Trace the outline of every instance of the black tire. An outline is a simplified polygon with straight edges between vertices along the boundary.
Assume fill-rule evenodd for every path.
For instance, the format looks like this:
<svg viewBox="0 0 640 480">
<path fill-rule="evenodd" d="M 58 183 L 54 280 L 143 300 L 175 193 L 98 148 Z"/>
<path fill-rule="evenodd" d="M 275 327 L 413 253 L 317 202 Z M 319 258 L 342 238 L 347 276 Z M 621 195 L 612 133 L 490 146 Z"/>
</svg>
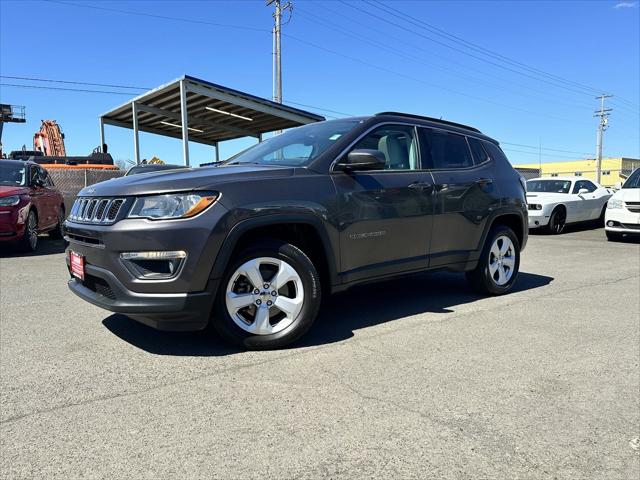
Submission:
<svg viewBox="0 0 640 480">
<path fill-rule="evenodd" d="M 55 239 L 59 239 L 63 238 L 64 234 L 63 229 L 63 225 L 65 218 L 65 211 L 64 206 L 61 206 L 59 210 L 58 224 L 56 226 L 53 230 L 49 231 L 49 237 Z"/>
<path fill-rule="evenodd" d="M 466 277 L 473 289 L 482 294 L 489 295 L 502 295 L 508 293 L 512 288 L 518 276 L 520 259 L 520 244 L 516 235 L 510 228 L 502 225 L 492 227 L 487 237 L 479 260 L 475 269 L 466 273 Z M 512 244 L 514 261 L 511 276 L 505 284 L 499 285 L 491 274 L 489 267 L 492 257 L 491 249 L 498 238 L 503 237 L 508 237 Z"/>
<path fill-rule="evenodd" d="M 560 234 L 564 231 L 566 224 L 566 210 L 562 207 L 556 207 L 553 211 L 550 218 L 547 228 L 548 233 L 555 235 Z"/>
<path fill-rule="evenodd" d="M 266 240 L 255 244 L 244 251 L 231 260 L 219 286 L 209 326 L 225 341 L 252 350 L 265 350 L 281 348 L 294 342 L 307 332 L 312 325 L 317 315 L 321 301 L 321 289 L 320 278 L 314 265 L 304 252 L 298 248 L 288 243 L 276 240 Z M 241 267 L 244 263 L 260 257 L 270 257 L 285 261 L 293 268 L 301 280 L 304 291 L 303 304 L 299 313 L 290 325 L 277 333 L 262 335 L 251 333 L 238 326 L 231 317 L 226 306 L 226 297 L 227 287 L 237 269 Z"/>
<path fill-rule="evenodd" d="M 609 231 L 605 231 L 608 241 L 622 241 L 624 235 L 618 232 Z"/>
<path fill-rule="evenodd" d="M 33 210 L 30 210 L 27 217 L 25 224 L 25 229 L 22 237 L 19 241 L 19 249 L 24 252 L 32 252 L 36 251 L 38 242 L 38 223 L 37 216 Z"/>
</svg>

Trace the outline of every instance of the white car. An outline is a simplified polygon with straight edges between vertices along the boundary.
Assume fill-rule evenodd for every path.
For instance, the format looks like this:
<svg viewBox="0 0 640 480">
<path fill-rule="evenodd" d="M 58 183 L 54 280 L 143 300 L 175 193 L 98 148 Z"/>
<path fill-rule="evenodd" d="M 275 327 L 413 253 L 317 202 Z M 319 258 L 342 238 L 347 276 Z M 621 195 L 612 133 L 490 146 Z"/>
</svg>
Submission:
<svg viewBox="0 0 640 480">
<path fill-rule="evenodd" d="M 579 177 L 548 177 L 527 180 L 527 197 L 530 229 L 545 228 L 552 234 L 560 234 L 564 229 L 566 224 L 604 219 L 607 202 L 612 195 L 612 191 L 590 180 Z"/>
<path fill-rule="evenodd" d="M 624 184 L 621 189 L 614 194 L 609 201 L 605 216 L 605 232 L 609 240 L 619 240 L 624 234 L 633 235 L 640 235 L 640 168 L 634 171 Z"/>
</svg>

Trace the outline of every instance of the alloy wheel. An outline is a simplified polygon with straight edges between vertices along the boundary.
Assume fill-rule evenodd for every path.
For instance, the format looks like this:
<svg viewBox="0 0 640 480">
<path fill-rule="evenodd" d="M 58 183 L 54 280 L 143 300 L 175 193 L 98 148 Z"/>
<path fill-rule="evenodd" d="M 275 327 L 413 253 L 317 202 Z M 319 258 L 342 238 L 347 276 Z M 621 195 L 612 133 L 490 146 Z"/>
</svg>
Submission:
<svg viewBox="0 0 640 480">
<path fill-rule="evenodd" d="M 516 252 L 513 243 L 509 237 L 505 235 L 501 235 L 494 240 L 489 253 L 489 262 L 488 266 L 490 275 L 495 284 L 499 286 L 503 286 L 509 282 L 513 275 L 515 266 Z"/>
<path fill-rule="evenodd" d="M 560 234 L 564 230 L 566 223 L 566 215 L 565 210 L 559 209 L 552 215 L 552 224 L 551 229 L 554 234 Z"/>
<path fill-rule="evenodd" d="M 302 309 L 304 302 L 304 290 L 301 277 L 290 264 L 280 259 L 271 257 L 259 257 L 248 261 L 238 267 L 231 277 L 226 287 L 225 300 L 227 311 L 236 325 L 247 332 L 256 335 L 270 335 L 284 330 L 294 322 Z"/>
<path fill-rule="evenodd" d="M 28 237 L 29 245 L 32 250 L 36 249 L 38 238 L 37 226 L 37 222 L 35 216 L 32 212 L 28 217 L 27 226 L 27 233 Z"/>
</svg>

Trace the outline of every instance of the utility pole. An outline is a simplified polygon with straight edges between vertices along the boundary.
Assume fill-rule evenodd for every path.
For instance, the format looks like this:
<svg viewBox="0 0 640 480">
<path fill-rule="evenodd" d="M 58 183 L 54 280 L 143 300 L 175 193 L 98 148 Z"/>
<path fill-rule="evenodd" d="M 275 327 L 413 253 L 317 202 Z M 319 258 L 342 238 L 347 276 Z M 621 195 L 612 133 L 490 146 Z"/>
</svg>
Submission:
<svg viewBox="0 0 640 480">
<path fill-rule="evenodd" d="M 282 13 L 288 10 L 290 15 L 293 9 L 292 3 L 288 2 L 283 5 L 281 4 L 281 0 L 267 0 L 265 5 L 269 6 L 275 3 L 275 10 L 273 15 L 274 19 L 273 36 L 273 101 L 277 103 L 282 103 L 282 80 L 281 47 L 281 39 Z"/>
<path fill-rule="evenodd" d="M 614 95 L 603 94 L 595 98 L 600 100 L 600 109 L 595 111 L 594 117 L 599 117 L 600 119 L 597 132 L 597 147 L 596 170 L 596 180 L 599 184 L 601 181 L 602 162 L 603 140 L 604 131 L 608 128 L 608 118 L 612 110 L 611 108 L 605 109 L 604 104 L 606 98 L 610 98 Z"/>
</svg>

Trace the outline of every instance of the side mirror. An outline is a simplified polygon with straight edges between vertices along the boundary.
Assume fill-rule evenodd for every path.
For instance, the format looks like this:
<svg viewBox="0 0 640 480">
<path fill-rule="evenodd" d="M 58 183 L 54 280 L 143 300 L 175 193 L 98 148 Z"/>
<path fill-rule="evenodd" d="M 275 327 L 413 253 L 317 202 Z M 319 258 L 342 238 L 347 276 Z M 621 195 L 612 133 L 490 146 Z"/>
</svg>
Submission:
<svg viewBox="0 0 640 480">
<path fill-rule="evenodd" d="M 384 154 L 381 151 L 372 149 L 358 149 L 350 152 L 344 160 L 338 164 L 343 170 L 352 171 L 380 170 L 384 169 L 386 161 Z"/>
<path fill-rule="evenodd" d="M 585 188 L 581 188 L 580 190 L 579 188 L 578 195 L 581 195 L 589 193 L 589 190 Z"/>
<path fill-rule="evenodd" d="M 616 182 L 616 185 L 615 183 L 614 188 L 616 191 L 621 189 L 622 187 L 622 183 L 620 182 Z"/>
</svg>

